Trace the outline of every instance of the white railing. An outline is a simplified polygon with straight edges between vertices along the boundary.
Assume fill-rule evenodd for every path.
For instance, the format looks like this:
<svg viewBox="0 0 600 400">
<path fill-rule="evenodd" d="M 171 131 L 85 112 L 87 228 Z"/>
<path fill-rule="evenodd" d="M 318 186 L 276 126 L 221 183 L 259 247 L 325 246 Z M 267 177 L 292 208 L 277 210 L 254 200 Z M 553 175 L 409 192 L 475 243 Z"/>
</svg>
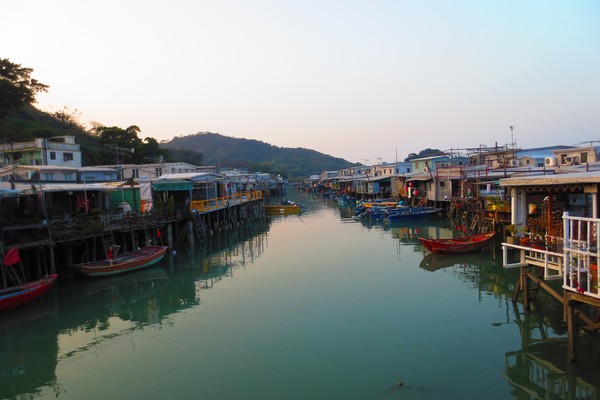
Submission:
<svg viewBox="0 0 600 400">
<path fill-rule="evenodd" d="M 600 219 L 596 218 L 570 216 L 567 211 L 563 215 L 563 247 L 554 251 L 515 244 L 503 243 L 503 262 L 504 268 L 516 268 L 526 266 L 537 266 L 544 269 L 544 279 L 548 280 L 563 279 L 563 289 L 568 290 L 595 297 L 600 298 L 598 291 L 600 284 L 597 267 L 600 256 L 600 241 L 598 235 L 600 231 Z M 519 262 L 508 262 L 509 258 L 508 250 L 514 250 L 519 251 Z"/>
<path fill-rule="evenodd" d="M 535 265 L 544 269 L 544 280 L 551 280 L 562 279 L 563 275 L 563 261 L 564 255 L 561 253 L 519 245 L 503 243 L 503 264 L 504 268 L 516 268 L 531 265 Z M 514 263 L 508 263 L 509 256 L 508 254 L 508 250 L 519 250 L 520 258 L 518 262 Z"/>
<path fill-rule="evenodd" d="M 564 261 L 563 288 L 599 298 L 598 289 L 599 283 L 597 270 L 598 260 L 600 257 L 598 232 L 600 232 L 600 219 L 596 218 L 580 217 L 570 216 L 567 211 L 563 214 L 564 234 Z"/>
</svg>

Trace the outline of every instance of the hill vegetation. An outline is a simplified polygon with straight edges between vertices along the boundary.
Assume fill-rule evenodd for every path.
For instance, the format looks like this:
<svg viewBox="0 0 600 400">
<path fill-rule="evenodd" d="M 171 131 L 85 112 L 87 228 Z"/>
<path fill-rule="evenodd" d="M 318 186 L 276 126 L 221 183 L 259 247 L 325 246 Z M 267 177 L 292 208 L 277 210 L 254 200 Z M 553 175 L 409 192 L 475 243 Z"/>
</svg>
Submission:
<svg viewBox="0 0 600 400">
<path fill-rule="evenodd" d="M 196 157 L 200 157 L 206 165 L 249 168 L 249 170 L 276 173 L 291 179 L 306 177 L 312 174 L 318 174 L 325 170 L 337 170 L 349 167 L 351 163 L 343 159 L 330 156 L 313 150 L 302 148 L 287 148 L 274 146 L 257 140 L 233 138 L 216 133 L 202 132 L 196 134 L 180 137 L 176 137 L 169 141 L 162 142 L 160 146 L 168 150 L 171 156 L 192 160 Z M 190 149 L 198 149 L 198 151 L 190 151 Z"/>
<path fill-rule="evenodd" d="M 74 136 L 81 147 L 83 165 L 100 165 L 112 164 L 116 157 L 123 163 L 150 163 L 162 159 L 168 162 L 181 161 L 196 165 L 213 165 L 219 167 L 230 167 L 245 168 L 253 172 L 257 171 L 278 174 L 291 179 L 302 178 L 328 170 L 339 170 L 353 165 L 348 161 L 304 148 L 284 148 L 271 145 L 257 140 L 239 139 L 208 132 L 175 138 L 169 141 L 159 144 L 154 138 L 148 137 L 142 140 L 137 136 L 142 133 L 137 126 L 133 125 L 126 128 L 114 127 L 106 127 L 96 123 L 91 129 L 87 129 L 79 122 L 77 110 L 73 111 L 66 108 L 56 112 L 48 113 L 39 110 L 32 105 L 38 93 L 48 91 L 48 86 L 31 77 L 33 68 L 24 67 L 5 58 L 0 58 L 0 142 L 9 143 L 29 141 L 39 138 L 69 135 Z"/>
</svg>

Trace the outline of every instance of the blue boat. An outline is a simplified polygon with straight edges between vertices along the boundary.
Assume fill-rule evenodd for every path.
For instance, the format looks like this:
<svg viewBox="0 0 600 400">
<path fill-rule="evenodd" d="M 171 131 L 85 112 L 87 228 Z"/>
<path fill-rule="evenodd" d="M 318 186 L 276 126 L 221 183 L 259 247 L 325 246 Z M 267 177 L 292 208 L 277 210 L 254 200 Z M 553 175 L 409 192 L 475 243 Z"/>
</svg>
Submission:
<svg viewBox="0 0 600 400">
<path fill-rule="evenodd" d="M 427 207 L 402 207 L 388 210 L 385 216 L 385 220 L 389 222 L 412 220 L 424 219 L 431 218 L 437 216 L 441 212 L 441 208 Z"/>
</svg>

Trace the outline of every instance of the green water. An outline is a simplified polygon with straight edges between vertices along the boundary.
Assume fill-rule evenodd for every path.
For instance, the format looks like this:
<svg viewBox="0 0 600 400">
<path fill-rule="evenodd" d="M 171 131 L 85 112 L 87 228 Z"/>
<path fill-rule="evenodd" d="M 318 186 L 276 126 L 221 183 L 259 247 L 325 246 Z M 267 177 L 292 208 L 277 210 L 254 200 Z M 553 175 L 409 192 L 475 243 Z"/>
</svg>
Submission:
<svg viewBox="0 0 600 400">
<path fill-rule="evenodd" d="M 597 343 L 582 339 L 579 363 L 568 364 L 561 305 L 541 292 L 531 313 L 510 301 L 516 278 L 515 271 L 503 271 L 499 246 L 486 253 L 444 257 L 427 256 L 416 236 L 450 235 L 449 227 L 434 221 L 395 226 L 373 225 L 352 220 L 350 208 L 340 208 L 334 201 L 304 196 L 306 212 L 299 216 L 276 216 L 262 223 L 216 235 L 207 247 L 179 248 L 156 267 L 119 277 L 92 280 L 64 279 L 40 302 L 0 317 L 0 398 L 127 399 L 424 399 L 597 398 L 599 360 Z M 405 386 L 395 387 L 400 379 Z"/>
</svg>

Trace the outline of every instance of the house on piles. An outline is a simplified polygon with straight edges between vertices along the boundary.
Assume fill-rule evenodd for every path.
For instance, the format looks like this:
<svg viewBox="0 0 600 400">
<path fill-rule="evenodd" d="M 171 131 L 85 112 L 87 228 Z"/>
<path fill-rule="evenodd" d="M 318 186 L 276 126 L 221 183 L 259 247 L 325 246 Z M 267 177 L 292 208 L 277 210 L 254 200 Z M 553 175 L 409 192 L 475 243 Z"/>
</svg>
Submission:
<svg viewBox="0 0 600 400">
<path fill-rule="evenodd" d="M 576 346 L 580 330 L 599 333 L 596 316 L 600 310 L 598 263 L 600 257 L 599 210 L 600 167 L 586 162 L 585 166 L 569 165 L 563 168 L 559 164 L 556 174 L 532 176 L 515 176 L 500 180 L 500 184 L 508 193 L 511 203 L 511 222 L 517 229 L 517 238 L 507 237 L 503 246 L 503 263 L 505 268 L 520 268 L 514 299 L 522 294 L 524 306 L 528 309 L 538 287 L 546 290 L 564 305 L 568 329 L 568 357 L 572 360 L 577 359 Z M 557 164 L 571 161 L 563 159 L 562 154 L 574 154 L 577 150 L 557 152 Z M 546 281 L 559 281 L 554 284 Z"/>
</svg>

